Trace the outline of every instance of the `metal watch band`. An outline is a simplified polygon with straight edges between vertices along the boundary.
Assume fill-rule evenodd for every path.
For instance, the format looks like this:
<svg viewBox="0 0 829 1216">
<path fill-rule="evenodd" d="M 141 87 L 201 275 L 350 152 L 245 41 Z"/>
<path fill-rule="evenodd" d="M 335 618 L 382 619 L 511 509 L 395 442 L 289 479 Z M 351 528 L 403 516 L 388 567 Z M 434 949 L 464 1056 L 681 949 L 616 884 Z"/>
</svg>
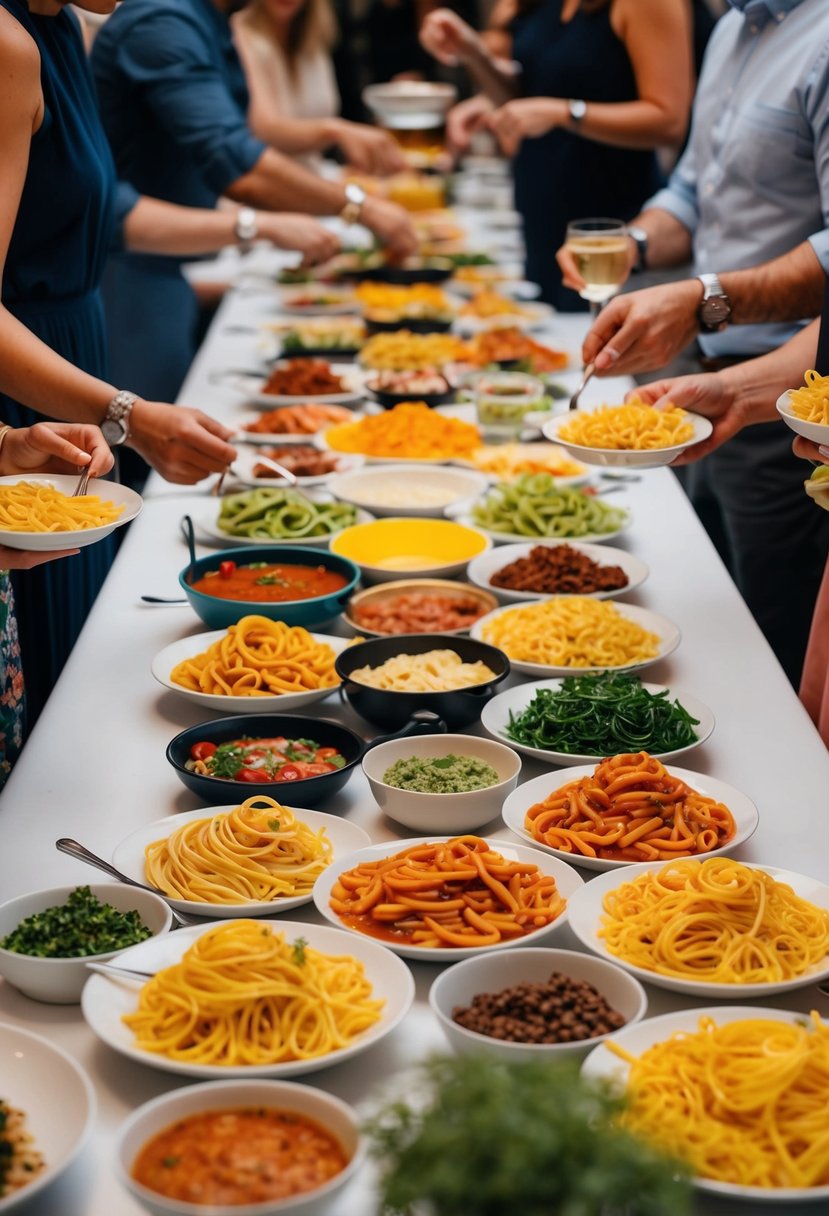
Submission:
<svg viewBox="0 0 829 1216">
<path fill-rule="evenodd" d="M 255 209 L 248 207 L 242 207 L 237 211 L 234 227 L 234 232 L 238 246 L 242 252 L 246 252 L 257 238 L 258 232 L 258 219 Z"/>
<path fill-rule="evenodd" d="M 732 307 L 730 299 L 723 289 L 717 273 L 704 273 L 696 276 L 703 285 L 703 294 L 698 311 L 698 317 L 700 325 L 702 331 L 708 333 L 720 332 L 727 327 L 732 313 Z"/>
<path fill-rule="evenodd" d="M 129 422 L 132 409 L 137 399 L 137 395 L 121 389 L 114 397 L 109 404 L 101 423 L 101 430 L 108 444 L 112 447 L 122 445 L 130 436 Z"/>
<path fill-rule="evenodd" d="M 350 225 L 358 222 L 366 197 L 365 191 L 355 183 L 348 183 L 345 187 L 346 203 L 339 215 L 340 219 L 346 224 Z"/>
</svg>

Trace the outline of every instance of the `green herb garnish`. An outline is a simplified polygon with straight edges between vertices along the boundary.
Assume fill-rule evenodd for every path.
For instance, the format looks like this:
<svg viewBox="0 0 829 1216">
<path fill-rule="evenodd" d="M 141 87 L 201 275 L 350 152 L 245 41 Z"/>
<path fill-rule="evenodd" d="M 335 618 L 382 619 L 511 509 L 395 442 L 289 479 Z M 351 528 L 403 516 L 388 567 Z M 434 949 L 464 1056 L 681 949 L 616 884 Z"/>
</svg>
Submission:
<svg viewBox="0 0 829 1216">
<path fill-rule="evenodd" d="M 179 1156 L 168 1156 L 163 1158 L 161 1163 L 164 1168 L 173 1168 L 178 1165 L 181 1159 Z"/>
<path fill-rule="evenodd" d="M 273 818 L 268 820 L 268 826 L 271 831 L 276 832 L 280 831 L 280 820 Z"/>
<path fill-rule="evenodd" d="M 299 966 L 303 966 L 306 961 L 306 954 L 307 940 L 302 937 L 295 939 L 292 948 L 293 960 Z"/>
<path fill-rule="evenodd" d="M 51 907 L 24 919 L 0 944 L 5 949 L 19 953 L 44 958 L 67 958 L 91 956 L 125 948 L 151 937 L 151 930 L 145 926 L 135 910 L 123 912 L 98 900 L 87 885 L 75 889 L 64 904 Z"/>
</svg>

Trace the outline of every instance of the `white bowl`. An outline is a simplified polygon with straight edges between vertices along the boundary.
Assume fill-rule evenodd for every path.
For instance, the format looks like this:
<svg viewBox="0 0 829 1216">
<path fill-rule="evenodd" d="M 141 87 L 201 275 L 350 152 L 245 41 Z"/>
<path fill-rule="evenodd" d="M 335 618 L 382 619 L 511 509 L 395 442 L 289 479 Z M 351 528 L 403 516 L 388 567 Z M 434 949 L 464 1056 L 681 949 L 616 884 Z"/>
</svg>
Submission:
<svg viewBox="0 0 829 1216">
<path fill-rule="evenodd" d="M 547 764 L 566 766 L 598 763 L 605 756 L 562 752 L 533 747 L 512 740 L 507 733 L 511 713 L 516 715 L 526 709 L 539 689 L 559 690 L 563 679 L 558 678 L 516 686 L 498 694 L 487 703 L 482 712 L 481 723 L 489 735 L 513 748 L 520 753 Z M 714 729 L 715 721 L 711 710 L 700 701 L 683 693 L 671 692 L 671 700 L 677 700 L 698 723 L 695 740 L 686 746 L 662 753 L 650 752 L 657 758 L 663 761 L 683 755 L 704 743 Z M 642 687 L 648 692 L 655 695 L 667 690 L 665 686 L 643 682 Z"/>
<path fill-rule="evenodd" d="M 538 663 L 514 659 L 503 644 L 494 642 L 485 636 L 485 629 L 491 621 L 507 613 L 525 610 L 533 605 L 509 605 L 498 609 L 475 622 L 470 631 L 470 637 L 496 645 L 507 654 L 513 670 L 530 676 L 545 677 L 577 675 L 600 670 L 625 671 L 641 670 L 658 662 L 670 655 L 679 645 L 681 638 L 680 630 L 672 621 L 649 610 L 619 601 L 613 605 L 620 615 L 649 632 L 657 635 L 659 640 L 657 653 L 652 658 L 635 660 L 617 667 L 605 668 L 595 666 L 585 667 L 569 667 Z M 545 603 L 558 598 L 572 598 L 551 596 L 544 599 Z"/>
<path fill-rule="evenodd" d="M 93 1088 L 85 1073 L 68 1053 L 45 1039 L 15 1025 L 0 1024 L 0 1071 L 3 1099 L 26 1115 L 26 1128 L 33 1138 L 33 1148 L 45 1158 L 45 1168 L 25 1186 L 0 1198 L 0 1213 L 4 1214 L 25 1204 L 62 1174 L 82 1150 L 95 1117 L 96 1103 Z M 27 1210 L 34 1216 L 38 1209 L 32 1203 Z"/>
<path fill-rule="evenodd" d="M 829 441 L 829 424 L 823 424 L 807 421 L 796 416 L 793 411 L 789 394 L 792 390 L 787 390 L 778 399 L 776 403 L 777 411 L 791 430 L 817 444 L 826 445 Z"/>
<path fill-rule="evenodd" d="M 410 829 L 441 834 L 471 832 L 497 817 L 506 797 L 515 790 L 521 768 L 521 760 L 513 749 L 502 744 L 462 734 L 436 734 L 388 741 L 370 749 L 363 758 L 362 766 L 375 800 L 387 816 Z M 411 757 L 427 759 L 449 755 L 475 757 L 492 766 L 501 778 L 497 784 L 475 791 L 459 793 L 421 793 L 397 788 L 383 782 L 384 774 L 396 761 Z"/>
<path fill-rule="evenodd" d="M 205 498 L 195 503 L 189 513 L 200 536 L 199 540 L 207 539 L 207 543 L 223 547 L 221 548 L 269 545 L 327 548 L 332 538 L 338 535 L 346 528 L 355 524 L 372 522 L 373 516 L 366 511 L 358 510 L 354 521 L 323 536 L 299 536 L 291 538 L 271 537 L 236 536 L 222 531 L 219 526 L 220 503 L 214 498 Z M 314 502 L 330 502 L 330 496 L 303 490 L 303 494 Z M 272 482 L 271 488 L 285 488 L 280 485 L 274 486 Z"/>
<path fill-rule="evenodd" d="M 419 129 L 430 126 L 430 118 L 436 128 L 440 125 L 445 114 L 457 98 L 457 88 L 451 84 L 420 81 L 401 80 L 369 85 L 362 91 L 362 99 L 379 124 L 393 129 L 402 128 Z"/>
<path fill-rule="evenodd" d="M 476 528 L 487 536 L 496 545 L 525 544 L 529 538 L 537 543 L 544 543 L 551 539 L 546 537 L 530 538 L 519 533 L 495 531 L 476 522 L 473 512 L 460 512 L 456 517 L 456 521 L 470 527 Z M 562 537 L 558 539 L 569 542 L 600 544 L 612 540 L 631 527 L 633 520 L 631 513 L 627 508 L 619 508 L 625 516 L 619 526 L 603 533 L 590 533 L 577 537 Z M 579 475 L 567 480 L 572 485 L 584 480 Z M 555 479 L 560 482 L 564 479 Z"/>
<path fill-rule="evenodd" d="M 170 644 L 158 653 L 152 661 L 151 670 L 156 680 L 167 689 L 204 708 L 229 715 L 241 712 L 274 713 L 290 712 L 321 700 L 335 692 L 338 686 L 301 692 L 253 697 L 203 693 L 189 690 L 170 681 L 170 673 L 179 663 L 202 653 L 213 643 L 227 635 L 226 628 L 185 638 Z M 348 639 L 313 633 L 315 641 L 328 644 L 336 655 L 348 646 Z"/>
<path fill-rule="evenodd" d="M 610 1036 L 605 1034 L 574 1042 L 539 1044 L 509 1042 L 470 1030 L 453 1020 L 453 1010 L 457 1007 L 468 1007 L 478 994 L 494 994 L 523 982 L 545 983 L 554 971 L 576 980 L 589 983 L 603 995 L 610 1006 L 625 1018 L 626 1025 L 640 1021 L 647 1011 L 647 996 L 641 984 L 618 966 L 576 951 L 537 947 L 477 956 L 451 966 L 434 980 L 429 993 L 429 1003 L 451 1047 L 460 1052 L 484 1052 L 509 1061 L 549 1061 L 567 1056 L 580 1057 Z"/>
<path fill-rule="evenodd" d="M 120 1128 L 117 1143 L 117 1171 L 120 1182 L 151 1216 L 323 1216 L 333 1196 L 347 1184 L 362 1163 L 365 1153 L 356 1113 L 338 1098 L 306 1085 L 270 1080 L 224 1080 L 194 1085 L 172 1091 L 145 1103 L 132 1113 Z M 137 1156 L 146 1143 L 178 1121 L 206 1111 L 236 1110 L 249 1108 L 267 1108 L 293 1112 L 307 1117 L 325 1128 L 338 1140 L 348 1160 L 346 1167 L 320 1188 L 283 1199 L 250 1204 L 212 1205 L 195 1204 L 165 1197 L 132 1179 L 131 1171 Z"/>
<path fill-rule="evenodd" d="M 114 482 L 93 478 L 88 483 L 87 495 L 99 495 L 102 501 L 124 506 L 121 514 L 116 520 L 98 527 L 79 530 L 33 533 L 16 531 L 0 528 L 0 544 L 15 549 L 42 552 L 53 552 L 68 549 L 82 548 L 102 540 L 116 529 L 130 522 L 140 513 L 143 503 L 141 496 L 129 488 Z M 72 495 L 78 483 L 78 475 L 42 474 L 14 475 L 0 477 L 0 486 L 12 486 L 25 482 L 53 488 L 66 495 Z"/>
<path fill-rule="evenodd" d="M 502 604 L 518 603 L 550 598 L 553 593 L 542 593 L 513 590 L 495 586 L 491 580 L 493 574 L 515 561 L 529 556 L 532 550 L 538 546 L 555 549 L 561 545 L 568 545 L 602 566 L 620 566 L 628 578 L 627 584 L 619 589 L 589 593 L 591 598 L 602 599 L 614 598 L 632 591 L 644 582 L 649 572 L 648 566 L 640 559 L 620 549 L 573 541 L 538 540 L 526 543 L 502 546 L 473 559 L 468 566 L 467 575 L 470 582 L 494 594 Z"/>
<path fill-rule="evenodd" d="M 104 962 L 132 947 L 87 956 L 66 958 L 44 958 L 20 953 L 0 947 L 0 972 L 9 983 L 31 998 L 42 1002 L 58 1004 L 74 1004 L 80 1001 L 82 989 L 90 973 L 85 965 L 90 961 Z M 154 938 L 167 933 L 172 925 L 172 913 L 166 901 L 159 895 L 114 881 L 89 884 L 93 895 L 121 911 L 136 910 L 145 926 L 151 930 Z M 13 931 L 24 919 L 48 908 L 62 905 L 80 884 L 38 890 L 7 901 L 0 906 L 0 941 Z"/>
<path fill-rule="evenodd" d="M 410 517 L 442 518 L 446 510 L 477 497 L 487 489 L 488 479 L 482 474 L 466 470 L 436 466 L 425 467 L 403 464 L 391 468 L 380 465 L 354 472 L 335 475 L 328 480 L 327 488 L 336 497 L 378 517 L 404 514 Z M 445 500 L 436 504 L 418 504 L 417 491 L 427 486 L 445 493 Z M 377 503 L 373 496 L 382 488 L 395 491 L 399 499 L 392 504 Z"/>
<path fill-rule="evenodd" d="M 546 774 L 524 783 L 507 798 L 502 809 L 503 820 L 516 835 L 534 846 L 577 866 L 596 871 L 627 869 L 634 863 L 626 860 L 609 860 L 564 851 L 537 840 L 525 826 L 525 818 L 528 810 L 567 784 L 592 776 L 595 770 L 595 763 L 563 769 L 555 774 Z M 699 794 L 726 805 L 735 819 L 735 833 L 732 839 L 720 847 L 698 855 L 701 859 L 730 853 L 753 834 L 759 822 L 757 807 L 749 797 L 731 785 L 703 774 L 671 766 L 670 774 L 684 782 Z M 663 866 L 670 863 L 666 860 L 649 862 L 653 866 Z"/>
<path fill-rule="evenodd" d="M 564 447 L 572 455 L 588 464 L 610 467 L 654 468 L 669 464 L 686 449 L 707 439 L 714 429 L 710 420 L 702 416 L 687 412 L 687 419 L 693 426 L 693 434 L 688 441 L 667 447 L 643 450 L 593 448 L 569 442 L 561 437 L 560 431 L 563 425 L 581 413 L 594 411 L 585 410 L 560 415 L 544 423 L 542 430 L 546 438 Z"/>
</svg>

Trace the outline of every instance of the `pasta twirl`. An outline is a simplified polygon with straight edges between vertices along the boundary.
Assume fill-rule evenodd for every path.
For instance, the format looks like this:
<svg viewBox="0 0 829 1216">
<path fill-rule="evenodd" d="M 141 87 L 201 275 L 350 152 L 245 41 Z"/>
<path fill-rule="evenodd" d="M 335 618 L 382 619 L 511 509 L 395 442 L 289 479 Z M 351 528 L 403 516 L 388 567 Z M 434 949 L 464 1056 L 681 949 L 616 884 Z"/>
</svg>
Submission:
<svg viewBox="0 0 829 1216">
<path fill-rule="evenodd" d="M 482 639 L 504 650 L 510 659 L 550 666 L 573 668 L 618 668 L 655 657 L 659 652 L 660 638 L 623 616 L 612 604 L 587 597 L 574 595 L 509 609 L 483 624 Z"/>
<path fill-rule="evenodd" d="M 455 651 L 438 649 L 415 655 L 402 654 L 394 656 L 376 667 L 365 666 L 354 670 L 350 676 L 353 681 L 379 689 L 404 692 L 443 692 L 484 683 L 496 678 L 496 674 L 482 661 L 464 662 Z"/>
<path fill-rule="evenodd" d="M 145 874 L 148 882 L 173 898 L 213 904 L 230 904 L 277 901 L 284 898 L 310 894 L 315 880 L 331 861 L 334 849 L 323 828 L 316 832 L 271 797 L 261 796 L 248 799 L 232 811 L 184 824 L 168 836 L 152 843 L 145 848 Z"/>
<path fill-rule="evenodd" d="M 823 376 L 814 370 L 807 370 L 804 375 L 805 386 L 788 392 L 789 400 L 792 412 L 798 419 L 824 425 L 829 425 L 829 376 Z"/>
<path fill-rule="evenodd" d="M 137 1011 L 124 1016 L 124 1023 L 134 1031 L 138 1048 L 180 1061 L 212 1065 L 256 1067 L 323 1056 L 344 1048 L 379 1019 L 383 1002 L 374 998 L 362 964 L 350 955 L 330 956 L 314 950 L 301 938 L 289 944 L 284 935 L 259 921 L 239 920 L 202 934 L 176 964 L 159 972 L 140 989 Z"/>
<path fill-rule="evenodd" d="M 51 485 L 23 481 L 13 485 L 0 486 L 0 529 L 28 533 L 51 533 L 92 529 L 113 523 L 122 515 L 124 507 L 102 499 L 97 495 L 68 496 Z"/>
<path fill-rule="evenodd" d="M 693 437 L 694 429 L 684 410 L 671 406 L 659 411 L 635 398 L 620 406 L 605 406 L 593 411 L 580 412 L 567 420 L 559 429 L 559 439 L 580 446 L 604 449 L 637 451 L 665 448 L 685 443 Z"/>
</svg>

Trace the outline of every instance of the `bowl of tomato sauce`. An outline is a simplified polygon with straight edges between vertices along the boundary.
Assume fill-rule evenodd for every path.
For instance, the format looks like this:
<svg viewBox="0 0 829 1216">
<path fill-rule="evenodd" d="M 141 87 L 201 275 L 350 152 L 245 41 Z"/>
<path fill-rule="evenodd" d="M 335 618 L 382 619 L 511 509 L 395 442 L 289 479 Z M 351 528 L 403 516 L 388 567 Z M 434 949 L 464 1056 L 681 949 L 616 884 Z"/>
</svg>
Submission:
<svg viewBox="0 0 829 1216">
<path fill-rule="evenodd" d="M 179 575 L 179 582 L 194 611 L 211 629 L 225 628 L 252 612 L 275 620 L 312 629 L 332 620 L 342 612 L 360 580 L 360 568 L 351 560 L 325 550 L 309 547 L 266 544 L 219 551 L 189 564 Z"/>
</svg>

